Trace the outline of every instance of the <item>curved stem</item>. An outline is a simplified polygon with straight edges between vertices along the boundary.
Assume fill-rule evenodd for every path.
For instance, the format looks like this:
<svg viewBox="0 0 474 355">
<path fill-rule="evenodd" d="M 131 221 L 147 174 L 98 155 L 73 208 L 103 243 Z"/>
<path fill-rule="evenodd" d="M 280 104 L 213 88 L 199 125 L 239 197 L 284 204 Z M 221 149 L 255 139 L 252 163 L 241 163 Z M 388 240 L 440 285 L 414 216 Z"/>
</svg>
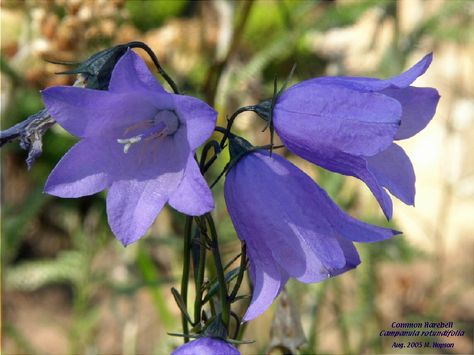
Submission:
<svg viewBox="0 0 474 355">
<path fill-rule="evenodd" d="M 204 147 L 201 154 L 201 159 L 199 164 L 201 173 L 203 174 L 207 171 L 217 158 L 217 157 L 221 151 L 221 149 L 219 143 L 215 140 L 211 140 L 213 141 L 208 142 Z M 212 147 L 214 150 L 214 155 L 206 162 L 209 151 Z"/>
<path fill-rule="evenodd" d="M 144 50 L 145 50 L 152 60 L 157 69 L 160 74 L 170 86 L 175 94 L 180 94 L 179 90 L 176 84 L 175 83 L 162 67 L 159 62 L 157 57 L 153 51 L 149 46 L 142 42 L 137 41 L 133 41 L 126 44 L 131 48 L 140 48 Z"/>
<path fill-rule="evenodd" d="M 187 307 L 187 300 L 189 277 L 190 271 L 191 241 L 191 235 L 193 218 L 190 216 L 186 216 L 185 230 L 184 235 L 183 260 L 183 270 L 181 284 L 181 289 L 180 293 L 186 307 Z M 188 335 L 189 333 L 188 322 L 184 314 L 181 315 L 182 322 L 183 334 Z M 184 341 L 185 343 L 189 341 L 189 337 L 184 337 Z"/>
<path fill-rule="evenodd" d="M 230 131 L 234 122 L 234 121 L 238 115 L 244 112 L 251 111 L 255 112 L 256 110 L 256 106 L 252 105 L 253 106 L 246 106 L 242 107 L 235 111 L 232 115 L 227 121 L 227 126 L 223 136 L 221 140 L 220 145 L 221 149 L 224 148 L 225 143 L 228 138 L 230 134 Z"/>
<path fill-rule="evenodd" d="M 223 266 L 219 251 L 218 242 L 218 238 L 216 228 L 212 217 L 208 212 L 205 216 L 207 222 L 210 228 L 211 244 L 211 248 L 214 259 L 219 286 L 219 290 L 221 302 L 221 315 L 222 321 L 227 330 L 230 317 L 230 306 L 228 298 L 227 288 Z"/>
<path fill-rule="evenodd" d="M 246 246 L 245 242 L 242 242 L 241 263 L 240 262 L 239 273 L 236 282 L 232 291 L 229 297 L 230 302 L 232 302 L 235 298 L 240 288 L 244 275 L 246 268 L 247 263 L 246 250 Z"/>
<path fill-rule="evenodd" d="M 241 324 L 241 320 L 235 312 L 231 311 L 231 316 L 235 319 L 236 323 L 235 331 L 234 332 L 234 336 L 232 337 L 237 338 L 237 336 L 238 336 Z"/>
<path fill-rule="evenodd" d="M 219 126 L 215 126 L 214 131 L 217 132 L 224 134 L 226 134 L 227 130 L 226 128 Z"/>
</svg>

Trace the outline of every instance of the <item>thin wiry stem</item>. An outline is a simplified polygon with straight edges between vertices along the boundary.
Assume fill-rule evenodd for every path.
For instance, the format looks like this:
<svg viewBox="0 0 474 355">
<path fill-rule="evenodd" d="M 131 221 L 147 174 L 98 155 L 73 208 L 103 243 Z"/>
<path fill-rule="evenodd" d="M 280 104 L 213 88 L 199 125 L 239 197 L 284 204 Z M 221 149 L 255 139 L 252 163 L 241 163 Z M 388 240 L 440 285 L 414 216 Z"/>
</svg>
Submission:
<svg viewBox="0 0 474 355">
<path fill-rule="evenodd" d="M 144 50 L 145 50 L 152 60 L 157 69 L 159 73 L 165 80 L 170 86 L 175 94 L 180 94 L 179 90 L 177 86 L 170 76 L 168 75 L 159 62 L 158 58 L 157 57 L 153 51 L 149 46 L 142 42 L 136 41 L 132 41 L 134 42 L 129 42 L 128 45 L 131 48 L 140 48 Z"/>
<path fill-rule="evenodd" d="M 220 130 L 218 130 L 220 132 L 225 133 L 224 134 L 221 140 L 220 145 L 221 149 L 224 148 L 226 140 L 228 139 L 233 124 L 235 120 L 238 115 L 244 112 L 251 111 L 255 112 L 256 110 L 256 106 L 252 105 L 253 106 L 245 106 L 240 108 L 234 112 L 230 118 L 228 118 L 227 122 L 227 126 L 224 132 Z M 216 129 L 217 130 L 217 126 Z"/>
<path fill-rule="evenodd" d="M 191 250 L 190 246 L 191 242 L 191 236 L 193 217 L 189 216 L 186 216 L 186 220 L 184 236 L 183 257 L 183 270 L 181 284 L 181 291 L 180 293 L 183 300 L 185 306 L 187 307 L 187 300 L 188 288 L 190 269 L 190 258 Z M 181 315 L 182 321 L 182 326 L 184 335 L 189 333 L 188 322 L 184 314 Z M 189 337 L 184 337 L 184 341 L 185 343 L 189 341 Z"/>
<path fill-rule="evenodd" d="M 230 316 L 230 306 L 228 298 L 227 287 L 223 266 L 219 251 L 218 242 L 218 238 L 216 228 L 212 217 L 208 212 L 205 216 L 207 222 L 209 226 L 211 239 L 211 248 L 214 259 L 219 286 L 219 290 L 221 303 L 221 318 L 223 323 L 226 328 L 228 328 Z"/>
<path fill-rule="evenodd" d="M 243 279 L 247 264 L 246 247 L 246 246 L 245 242 L 242 242 L 241 262 L 240 264 L 239 273 L 236 282 L 232 291 L 229 297 L 230 302 L 232 302 L 235 298 L 240 288 Z"/>
<path fill-rule="evenodd" d="M 201 321 L 202 299 L 202 287 L 204 279 L 205 268 L 206 260 L 206 243 L 205 239 L 206 237 L 204 233 L 200 233 L 200 250 L 198 268 L 195 283 L 196 292 L 194 308 L 194 321 L 196 325 Z"/>
</svg>

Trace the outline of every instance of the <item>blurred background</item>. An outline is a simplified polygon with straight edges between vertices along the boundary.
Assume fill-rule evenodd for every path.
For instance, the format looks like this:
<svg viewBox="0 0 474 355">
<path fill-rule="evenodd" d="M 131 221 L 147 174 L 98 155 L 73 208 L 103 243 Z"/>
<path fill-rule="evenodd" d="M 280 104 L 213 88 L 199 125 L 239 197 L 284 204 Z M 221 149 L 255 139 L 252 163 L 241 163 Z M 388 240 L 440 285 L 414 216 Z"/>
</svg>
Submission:
<svg viewBox="0 0 474 355">
<path fill-rule="evenodd" d="M 404 234 L 382 243 L 357 246 L 363 263 L 355 270 L 323 283 L 307 285 L 289 281 L 286 292 L 265 315 L 247 325 L 243 338 L 258 340 L 254 344 L 239 346 L 244 354 L 293 351 L 309 354 L 374 354 L 411 352 L 392 349 L 394 338 L 378 336 L 382 329 L 391 330 L 392 322 L 454 321 L 455 328 L 466 331 L 463 337 L 421 339 L 425 341 L 454 342 L 455 347 L 438 353 L 473 354 L 474 311 L 474 37 L 474 2 L 465 0 L 336 1 L 210 1 L 2 0 L 0 5 L 1 35 L 1 127 L 7 128 L 43 108 L 38 90 L 53 85 L 73 84 L 75 77 L 55 74 L 68 68 L 45 60 L 80 61 L 106 47 L 135 40 L 146 41 L 184 92 L 201 98 L 219 110 L 221 125 L 236 108 L 271 97 L 275 75 L 282 83 L 296 62 L 295 82 L 322 75 L 357 75 L 386 77 L 400 73 L 429 52 L 435 52 L 432 66 L 414 85 L 436 87 L 442 97 L 435 117 L 427 128 L 407 142 L 401 142 L 413 162 L 417 177 L 416 208 L 395 201 L 393 226 Z M 106 222 L 104 193 L 82 199 L 59 199 L 41 193 L 49 172 L 76 140 L 56 124 L 44 137 L 44 153 L 30 171 L 25 168 L 25 153 L 14 142 L 1 149 L 2 305 L 2 350 L 6 354 L 166 354 L 182 341 L 165 333 L 180 332 L 180 317 L 169 288 L 179 285 L 184 218 L 168 207 L 161 214 L 146 237 L 125 249 L 113 236 Z M 327 172 L 283 152 L 330 193 L 340 206 L 365 222 L 388 225 L 374 199 L 361 181 Z M 217 205 L 215 212 L 225 261 L 239 253 L 239 243 L 226 212 L 221 183 L 213 189 Z M 238 118 L 236 128 L 255 144 L 268 144 L 268 134 L 260 132 L 265 125 L 251 113 Z M 207 178 L 212 182 L 228 159 L 223 155 Z M 415 349 L 412 353 L 436 353 L 436 349 Z M 246 304 L 242 300 L 234 310 L 243 314 Z"/>
</svg>

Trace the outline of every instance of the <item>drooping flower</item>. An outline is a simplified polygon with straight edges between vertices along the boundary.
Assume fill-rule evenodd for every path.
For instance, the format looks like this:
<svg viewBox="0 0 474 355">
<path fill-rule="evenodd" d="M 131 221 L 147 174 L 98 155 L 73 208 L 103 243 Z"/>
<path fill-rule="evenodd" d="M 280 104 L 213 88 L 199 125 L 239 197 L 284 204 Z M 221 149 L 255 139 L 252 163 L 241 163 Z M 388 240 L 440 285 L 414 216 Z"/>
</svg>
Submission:
<svg viewBox="0 0 474 355">
<path fill-rule="evenodd" d="M 364 181 L 377 199 L 388 219 L 392 217 L 392 202 L 384 187 L 406 204 L 414 205 L 415 185 L 415 176 L 411 162 L 402 148 L 392 142 L 411 137 L 423 129 L 433 117 L 440 97 L 435 89 L 409 86 L 412 82 L 426 71 L 432 60 L 433 55 L 429 54 L 407 71 L 395 77 L 384 80 L 361 77 L 323 77 L 304 81 L 284 91 L 277 99 L 273 112 L 273 125 L 281 140 L 290 151 L 322 167 L 335 172 L 356 177 Z"/>
<path fill-rule="evenodd" d="M 182 345 L 172 352 L 172 355 L 239 355 L 240 353 L 235 347 L 223 340 L 219 338 L 209 337 L 202 337 Z"/>
<path fill-rule="evenodd" d="M 306 283 L 318 282 L 340 274 L 357 266 L 360 262 L 357 251 L 352 242 L 374 242 L 389 238 L 399 232 L 363 223 L 344 213 L 319 186 L 307 175 L 291 163 L 275 153 L 271 156 L 266 151 L 258 150 L 244 156 L 229 172 L 226 179 L 224 191 L 228 211 L 240 239 L 246 242 L 250 263 L 250 274 L 254 284 L 254 290 L 250 306 L 243 320 L 251 320 L 264 312 L 278 295 L 290 277 Z M 235 141 L 231 140 L 231 152 Z"/>
<path fill-rule="evenodd" d="M 144 235 L 166 202 L 180 212 L 190 215 L 201 215 L 213 209 L 214 205 L 212 195 L 193 157 L 194 151 L 211 135 L 214 128 L 217 114 L 213 109 L 203 102 L 190 96 L 171 94 L 165 91 L 148 69 L 145 63 L 133 51 L 128 50 L 115 66 L 107 91 L 70 87 L 51 87 L 42 92 L 43 99 L 48 111 L 63 128 L 82 139 L 67 152 L 49 176 L 44 192 L 61 197 L 77 197 L 94 194 L 108 188 L 106 205 L 109 224 L 113 232 L 124 245 L 130 244 Z"/>
</svg>

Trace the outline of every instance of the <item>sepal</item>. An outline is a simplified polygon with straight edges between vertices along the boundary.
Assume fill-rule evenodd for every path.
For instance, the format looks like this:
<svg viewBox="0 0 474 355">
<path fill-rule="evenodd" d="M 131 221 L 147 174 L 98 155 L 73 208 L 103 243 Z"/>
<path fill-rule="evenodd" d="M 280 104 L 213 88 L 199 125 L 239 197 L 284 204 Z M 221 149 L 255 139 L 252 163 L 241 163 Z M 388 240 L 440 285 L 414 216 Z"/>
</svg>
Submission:
<svg viewBox="0 0 474 355">
<path fill-rule="evenodd" d="M 126 52 L 129 47 L 129 44 L 122 44 L 98 52 L 93 55 L 80 64 L 77 68 L 58 73 L 56 74 L 83 74 L 85 82 L 85 87 L 88 88 L 102 90 L 106 90 L 108 87 L 113 69 L 119 60 Z"/>
<path fill-rule="evenodd" d="M 227 331 L 225 326 L 220 316 L 218 315 L 213 321 L 209 323 L 206 329 L 204 330 L 203 335 L 205 337 L 219 338 L 223 340 L 226 340 L 227 336 Z"/>
</svg>

